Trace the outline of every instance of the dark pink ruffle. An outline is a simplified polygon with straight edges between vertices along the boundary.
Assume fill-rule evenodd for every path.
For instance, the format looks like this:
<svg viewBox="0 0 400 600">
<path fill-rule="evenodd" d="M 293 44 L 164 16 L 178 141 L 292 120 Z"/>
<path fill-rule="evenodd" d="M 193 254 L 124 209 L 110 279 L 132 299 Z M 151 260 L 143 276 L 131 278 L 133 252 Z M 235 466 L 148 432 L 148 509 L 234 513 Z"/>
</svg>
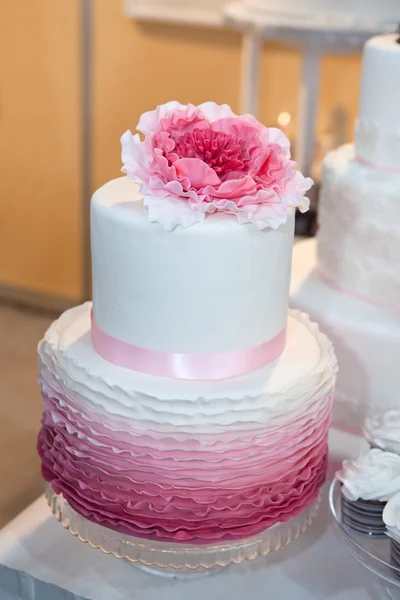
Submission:
<svg viewBox="0 0 400 600">
<path fill-rule="evenodd" d="M 197 543 L 238 539 L 257 534 L 274 524 L 293 518 L 315 499 L 325 478 L 327 458 L 327 435 L 331 414 L 331 399 L 329 395 L 316 399 L 313 413 L 305 415 L 295 411 L 284 423 L 276 421 L 266 427 L 256 422 L 245 428 L 227 426 L 222 432 L 220 425 L 203 432 L 200 428 L 159 426 L 153 422 L 147 430 L 133 420 L 106 413 L 67 387 L 43 365 L 41 371 L 41 382 L 45 409 L 38 444 L 44 478 L 52 484 L 56 492 L 61 493 L 75 510 L 90 520 L 123 533 L 154 539 Z"/>
</svg>

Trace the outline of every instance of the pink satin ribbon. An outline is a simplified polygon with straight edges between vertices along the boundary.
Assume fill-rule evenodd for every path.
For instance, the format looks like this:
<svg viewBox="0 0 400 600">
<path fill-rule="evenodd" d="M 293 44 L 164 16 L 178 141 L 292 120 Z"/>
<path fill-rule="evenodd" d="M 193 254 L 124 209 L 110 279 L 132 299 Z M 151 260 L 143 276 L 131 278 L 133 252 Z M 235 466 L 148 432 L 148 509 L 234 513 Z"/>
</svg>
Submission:
<svg viewBox="0 0 400 600">
<path fill-rule="evenodd" d="M 369 304 L 378 308 L 391 310 L 396 311 L 400 310 L 400 303 L 396 304 L 393 304 L 376 301 L 364 295 L 357 292 L 351 291 L 338 284 L 322 271 L 321 268 L 317 268 L 317 273 L 322 280 L 333 289 L 349 297 L 365 303 Z"/>
<path fill-rule="evenodd" d="M 400 175 L 400 167 L 393 167 L 382 165 L 380 165 L 371 161 L 360 156 L 357 156 L 356 159 L 358 163 L 371 169 L 385 173 L 398 174 Z"/>
<path fill-rule="evenodd" d="M 172 353 L 148 349 L 136 346 L 117 339 L 100 329 L 96 323 L 92 313 L 91 337 L 93 346 L 97 353 L 109 362 L 125 368 L 155 376 L 175 379 L 194 380 L 220 380 L 236 377 L 258 369 L 268 364 L 278 357 L 284 349 L 286 341 L 286 328 L 268 341 L 255 347 L 227 352 L 207 354 L 194 354 Z"/>
</svg>

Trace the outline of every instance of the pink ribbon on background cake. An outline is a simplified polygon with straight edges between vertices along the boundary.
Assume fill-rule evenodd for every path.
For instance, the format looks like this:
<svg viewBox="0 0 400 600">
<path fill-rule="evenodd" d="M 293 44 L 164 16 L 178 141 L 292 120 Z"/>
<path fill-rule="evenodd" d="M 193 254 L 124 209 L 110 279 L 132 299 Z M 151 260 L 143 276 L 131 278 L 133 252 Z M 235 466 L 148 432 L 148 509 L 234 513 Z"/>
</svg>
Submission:
<svg viewBox="0 0 400 600">
<path fill-rule="evenodd" d="M 375 162 L 369 160 L 359 155 L 357 155 L 356 159 L 358 163 L 366 167 L 383 173 L 394 174 L 400 174 L 400 167 L 391 166 L 387 165 L 379 164 Z"/>
<path fill-rule="evenodd" d="M 362 302 L 369 304 L 378 308 L 391 310 L 396 311 L 400 310 L 400 303 L 390 303 L 380 302 L 375 300 L 364 294 L 351 290 L 346 287 L 341 285 L 334 280 L 321 269 L 321 267 L 318 267 L 317 272 L 320 278 L 328 285 L 333 289 L 349 297 Z"/>
<path fill-rule="evenodd" d="M 99 355 L 113 364 L 139 372 L 161 377 L 190 380 L 220 380 L 239 376 L 258 369 L 275 360 L 282 352 L 285 346 L 286 338 L 286 328 L 271 339 L 259 345 L 250 348 L 218 353 L 200 354 L 176 353 L 159 351 L 134 345 L 120 340 L 108 334 L 98 327 L 92 312 L 91 337 L 93 346 Z"/>
</svg>

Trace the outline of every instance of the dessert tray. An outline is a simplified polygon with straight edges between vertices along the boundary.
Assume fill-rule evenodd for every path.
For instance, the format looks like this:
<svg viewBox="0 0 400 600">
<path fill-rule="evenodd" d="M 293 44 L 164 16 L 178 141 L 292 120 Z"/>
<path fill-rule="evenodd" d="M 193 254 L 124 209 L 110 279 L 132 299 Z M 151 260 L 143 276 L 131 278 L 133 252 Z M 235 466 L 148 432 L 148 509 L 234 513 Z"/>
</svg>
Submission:
<svg viewBox="0 0 400 600">
<path fill-rule="evenodd" d="M 354 558 L 367 569 L 379 577 L 389 598 L 400 599 L 400 570 L 390 564 L 390 538 L 379 540 L 357 534 L 342 522 L 340 482 L 335 478 L 330 486 L 329 495 L 329 501 L 330 509 L 334 518 L 334 529 L 339 541 Z"/>
<path fill-rule="evenodd" d="M 277 550 L 293 541 L 308 528 L 316 515 L 320 504 L 320 497 L 296 517 L 284 523 L 278 523 L 256 536 L 241 540 L 204 545 L 176 544 L 144 539 L 122 534 L 89 521 L 73 510 L 62 496 L 56 493 L 50 484 L 45 485 L 45 495 L 52 512 L 56 518 L 70 533 L 91 546 L 119 558 L 126 559 L 137 567 L 152 574 L 166 577 L 183 579 L 213 574 L 233 563 L 238 564 L 246 560 L 251 560 Z"/>
</svg>

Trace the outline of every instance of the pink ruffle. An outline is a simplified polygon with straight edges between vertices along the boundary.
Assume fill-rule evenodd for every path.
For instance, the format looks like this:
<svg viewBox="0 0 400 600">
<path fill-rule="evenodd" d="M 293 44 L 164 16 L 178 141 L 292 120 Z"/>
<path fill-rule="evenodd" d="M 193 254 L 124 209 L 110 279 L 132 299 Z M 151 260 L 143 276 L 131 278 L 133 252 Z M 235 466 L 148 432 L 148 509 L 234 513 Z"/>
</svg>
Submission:
<svg viewBox="0 0 400 600">
<path fill-rule="evenodd" d="M 102 469 L 105 463 L 118 476 L 131 478 L 134 474 L 137 483 L 146 481 L 151 473 L 153 480 L 163 483 L 170 481 L 178 482 L 189 487 L 198 486 L 200 481 L 206 484 L 217 481 L 220 486 L 225 487 L 229 481 L 230 485 L 239 478 L 241 486 L 245 477 L 246 482 L 259 481 L 259 473 L 261 468 L 265 477 L 270 476 L 276 480 L 284 468 L 291 469 L 293 464 L 300 465 L 304 454 L 316 453 L 321 443 L 325 441 L 329 420 L 327 420 L 300 444 L 289 449 L 280 447 L 274 452 L 266 452 L 260 451 L 248 458 L 230 460 L 228 452 L 218 455 L 228 457 L 217 461 L 210 461 L 207 453 L 203 453 L 203 457 L 195 460 L 182 460 L 168 456 L 163 459 L 155 459 L 150 455 L 141 456 L 130 452 L 116 453 L 111 446 L 100 445 L 96 440 L 84 439 L 79 439 L 77 430 L 72 434 L 61 424 L 55 426 L 48 412 L 44 415 L 43 422 L 49 429 L 54 429 L 55 433 L 53 443 L 55 447 L 59 446 L 66 449 L 75 460 L 81 460 L 90 467 Z M 246 472 L 245 476 L 241 475 L 244 468 Z"/>
<path fill-rule="evenodd" d="M 287 413 L 284 418 L 271 419 L 267 427 L 261 423 L 235 423 L 233 428 L 210 424 L 207 430 L 198 426 L 177 427 L 167 424 L 147 423 L 109 413 L 70 387 L 42 364 L 40 374 L 45 410 L 38 442 L 44 478 L 51 483 L 56 491 L 63 494 L 72 507 L 88 519 L 124 533 L 153 539 L 197 543 L 241 538 L 256 534 L 277 522 L 282 522 L 296 515 L 315 499 L 326 474 L 327 436 L 331 415 L 332 391 L 316 389 L 313 404 Z"/>
<path fill-rule="evenodd" d="M 173 452 L 182 447 L 185 455 L 191 450 L 200 452 L 211 451 L 217 453 L 226 449 L 228 443 L 230 448 L 247 448 L 252 449 L 255 445 L 260 446 L 287 445 L 293 435 L 298 441 L 303 427 L 308 433 L 324 418 L 323 414 L 330 415 L 331 405 L 323 394 L 319 400 L 314 400 L 313 413 L 304 415 L 306 406 L 298 417 L 296 413 L 288 415 L 284 424 L 279 420 L 275 425 L 271 420 L 268 427 L 268 436 L 265 436 L 265 427 L 257 423 L 247 423 L 242 432 L 238 427 L 223 428 L 214 425 L 211 433 L 201 433 L 200 428 L 196 426 L 196 436 L 193 436 L 192 428 L 175 426 L 169 427 L 157 425 L 157 429 L 154 428 L 154 423 L 140 422 L 108 413 L 91 403 L 75 391 L 70 390 L 64 386 L 62 390 L 52 374 L 42 367 L 40 379 L 44 396 L 53 405 L 45 405 L 51 413 L 58 411 L 62 420 L 65 411 L 67 421 L 75 422 L 80 429 L 88 427 L 94 437 L 98 435 L 109 437 L 113 442 L 115 449 L 124 449 L 126 443 L 138 453 L 154 448 L 158 456 Z M 84 430 L 90 438 L 89 430 Z"/>
<path fill-rule="evenodd" d="M 262 504 L 259 510 L 245 510 L 244 514 L 235 513 L 234 518 L 224 518 L 224 514 L 218 513 L 218 518 L 211 518 L 212 506 L 204 519 L 204 513 L 197 513 L 197 519 L 189 519 L 181 508 L 173 505 L 169 514 L 163 517 L 155 511 L 152 505 L 148 505 L 148 516 L 138 514 L 137 507 L 133 515 L 114 500 L 108 501 L 104 498 L 95 497 L 86 489 L 80 494 L 74 480 L 69 484 L 65 479 L 61 480 L 53 476 L 52 482 L 56 491 L 63 494 L 72 507 L 87 518 L 107 527 L 136 536 L 171 541 L 189 541 L 193 543 L 206 543 L 213 540 L 238 539 L 256 534 L 278 522 L 283 522 L 298 514 L 316 498 L 320 487 L 325 479 L 326 463 L 326 453 L 318 469 L 308 481 L 293 491 L 292 495 L 279 502 Z M 51 476 L 44 465 L 43 474 L 47 479 Z"/>
<path fill-rule="evenodd" d="M 198 450 L 177 448 L 175 443 L 168 448 L 168 454 L 162 449 L 157 448 L 157 441 L 149 437 L 146 441 L 146 446 L 137 445 L 137 438 L 131 438 L 131 445 L 126 438 L 129 433 L 120 432 L 112 437 L 108 431 L 103 432 L 97 424 L 88 424 L 86 420 L 80 420 L 72 413 L 68 422 L 65 409 L 59 409 L 56 400 L 44 395 L 44 403 L 47 409 L 46 418 L 48 422 L 52 422 L 59 429 L 71 435 L 75 434 L 81 437 L 83 433 L 86 441 L 113 453 L 122 459 L 128 459 L 134 454 L 137 464 L 143 464 L 147 469 L 149 462 L 155 461 L 165 467 L 170 463 L 179 460 L 190 462 L 192 466 L 197 467 L 196 461 L 203 461 L 207 456 L 207 463 L 218 463 L 221 467 L 225 462 L 229 464 L 236 462 L 249 466 L 253 459 L 259 460 L 262 456 L 268 459 L 268 453 L 272 452 L 275 459 L 277 455 L 276 446 L 288 458 L 293 451 L 293 439 L 300 448 L 304 443 L 308 444 L 319 435 L 323 424 L 329 425 L 330 415 L 330 403 L 326 403 L 317 413 L 314 421 L 305 421 L 304 425 L 298 427 L 297 434 L 288 428 L 280 431 L 278 436 L 270 435 L 254 440 L 248 441 L 244 447 L 230 445 L 228 457 L 225 448 L 221 448 L 216 452 L 211 446 Z"/>
</svg>

